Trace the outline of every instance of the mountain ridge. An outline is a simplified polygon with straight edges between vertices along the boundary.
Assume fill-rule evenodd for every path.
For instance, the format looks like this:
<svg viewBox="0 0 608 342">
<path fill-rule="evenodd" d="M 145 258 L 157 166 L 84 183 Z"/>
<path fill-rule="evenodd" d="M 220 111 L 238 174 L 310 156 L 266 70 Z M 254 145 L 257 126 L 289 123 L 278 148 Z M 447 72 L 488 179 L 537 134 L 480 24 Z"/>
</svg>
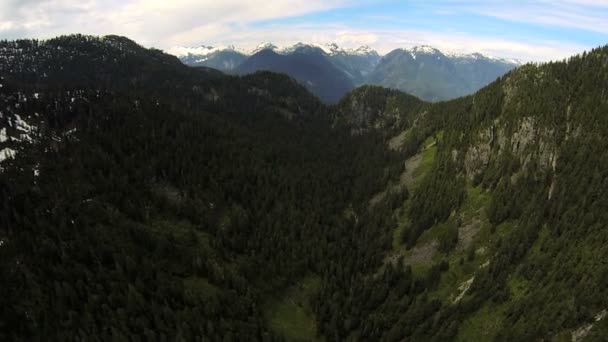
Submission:
<svg viewBox="0 0 608 342">
<path fill-rule="evenodd" d="M 401 90 L 426 100 L 437 101 L 450 99 L 469 94 L 487 84 L 510 69 L 520 66 L 520 61 L 485 56 L 479 53 L 467 54 L 441 51 L 428 45 L 422 45 L 409 48 L 398 48 L 382 56 L 368 46 L 363 46 L 357 49 L 341 48 L 336 43 L 326 44 L 299 43 L 281 48 L 271 43 L 262 43 L 248 53 L 231 46 L 224 48 L 197 48 L 186 54 L 187 49 L 179 48 L 172 49 L 185 64 L 216 67 L 225 72 L 235 73 L 240 63 L 244 63 L 262 50 L 270 50 L 279 55 L 290 56 L 294 54 L 307 55 L 321 55 L 348 77 L 354 86 L 374 84 Z M 263 67 L 255 70 L 248 68 L 249 72 L 260 70 L 278 71 L 285 72 L 285 68 L 273 66 L 269 61 Z M 290 74 L 307 86 L 314 71 L 310 70 L 307 76 Z M 334 102 L 346 93 L 336 95 L 329 95 L 317 90 L 312 90 L 323 98 L 330 98 Z M 194 55 L 197 50 L 200 55 Z"/>
</svg>

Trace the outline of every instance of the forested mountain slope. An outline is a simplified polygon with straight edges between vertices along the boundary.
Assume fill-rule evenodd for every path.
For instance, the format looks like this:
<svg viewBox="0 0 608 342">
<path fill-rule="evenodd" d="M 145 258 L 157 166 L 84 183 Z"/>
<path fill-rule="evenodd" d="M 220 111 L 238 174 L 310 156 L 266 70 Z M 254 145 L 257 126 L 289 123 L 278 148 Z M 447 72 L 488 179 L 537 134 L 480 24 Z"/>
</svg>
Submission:
<svg viewBox="0 0 608 342">
<path fill-rule="evenodd" d="M 607 268 L 604 262 L 608 252 L 605 246 L 608 236 L 606 210 L 608 199 L 605 183 L 608 105 L 608 48 L 603 47 L 565 61 L 538 65 L 525 65 L 471 96 L 422 108 L 413 128 L 404 130 L 389 140 L 394 148 L 411 151 L 409 144 L 418 144 L 420 153 L 406 160 L 406 165 L 415 165 L 413 176 L 406 171 L 400 181 L 408 186 L 410 197 L 395 214 L 400 222 L 396 230 L 393 250 L 386 262 L 402 258 L 405 264 L 411 266 L 414 274 L 432 274 L 435 264 L 445 268 L 435 288 L 402 308 L 409 314 L 394 314 L 395 300 L 387 300 L 380 306 L 385 315 L 372 314 L 369 325 L 387 329 L 370 336 L 389 339 L 406 336 L 418 340 L 438 339 L 519 341 L 548 340 L 570 340 L 571 333 L 579 340 L 602 340 L 603 333 L 593 333 L 593 329 L 605 329 Z M 356 114 L 369 112 L 369 107 L 352 105 L 369 101 L 364 91 L 344 105 Z M 419 319 L 418 324 L 410 324 L 412 317 Z M 586 327 L 592 328 L 589 335 L 585 335 Z M 384 117 L 394 117 L 390 111 Z"/>
<path fill-rule="evenodd" d="M 520 67 L 471 96 L 436 104 L 425 103 L 410 95 L 377 87 L 358 88 L 333 107 L 326 107 L 294 80 L 271 72 L 235 77 L 181 65 L 176 58 L 143 48 L 123 37 L 66 36 L 46 41 L 0 42 L 0 167 L 0 276 L 3 280 L 0 301 L 0 340 L 250 340 L 519 341 L 583 339 L 601 342 L 606 330 L 607 216 L 606 176 L 608 48 L 601 48 L 563 62 Z"/>
<path fill-rule="evenodd" d="M 331 129 L 323 105 L 293 80 L 280 75 L 261 73 L 241 78 L 209 76 L 207 72 L 182 66 L 176 59 L 144 49 L 122 38 L 70 36 L 43 42 L 2 42 L 2 143 L 1 151 L 13 151 L 1 164 L 1 264 L 2 284 L 0 331 L 3 340 L 106 340 L 138 337 L 147 340 L 179 339 L 276 340 L 281 335 L 269 327 L 267 317 L 273 315 L 267 304 L 291 284 L 311 275 L 329 282 L 335 268 L 347 262 L 362 272 L 380 260 L 379 247 L 382 243 L 381 218 L 347 219 L 342 213 L 355 210 L 388 176 L 373 166 L 396 160 L 373 135 L 353 139 L 348 132 Z M 337 257 L 328 257 L 338 251 L 350 251 Z M 365 240 L 354 239 L 359 233 L 369 237 Z"/>
</svg>

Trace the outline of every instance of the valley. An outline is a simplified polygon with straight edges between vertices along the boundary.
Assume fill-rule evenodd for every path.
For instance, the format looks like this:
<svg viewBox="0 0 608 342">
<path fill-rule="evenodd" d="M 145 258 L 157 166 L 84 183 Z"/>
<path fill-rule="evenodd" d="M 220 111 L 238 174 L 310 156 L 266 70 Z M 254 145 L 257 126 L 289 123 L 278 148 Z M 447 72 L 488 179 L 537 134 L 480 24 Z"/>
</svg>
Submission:
<svg viewBox="0 0 608 342">
<path fill-rule="evenodd" d="M 224 74 L 205 66 L 187 67 L 176 57 L 119 36 L 68 35 L 46 40 L 0 41 L 0 273 L 3 294 L 0 298 L 0 340 L 12 341 L 51 340 L 246 341 L 603 341 L 607 331 L 608 223 L 608 136 L 608 46 L 600 47 L 562 61 L 523 65 L 497 76 L 481 89 L 449 101 L 429 102 L 396 90 L 374 85 L 352 86 L 328 106 L 296 78 L 271 72 Z M 257 52 L 290 68 L 293 58 L 269 50 Z M 326 64 L 326 52 L 315 50 L 319 70 L 338 70 L 335 64 Z"/>
</svg>

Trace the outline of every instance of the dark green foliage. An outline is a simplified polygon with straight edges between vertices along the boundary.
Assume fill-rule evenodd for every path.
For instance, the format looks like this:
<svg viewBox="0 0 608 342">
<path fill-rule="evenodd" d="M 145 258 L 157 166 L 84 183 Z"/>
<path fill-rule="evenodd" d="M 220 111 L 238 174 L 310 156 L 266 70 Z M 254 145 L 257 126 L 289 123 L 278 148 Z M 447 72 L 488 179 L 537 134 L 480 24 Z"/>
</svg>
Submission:
<svg viewBox="0 0 608 342">
<path fill-rule="evenodd" d="M 405 129 L 411 127 L 423 105 L 422 101 L 415 97 L 398 91 L 386 89 L 376 86 L 363 86 L 353 91 L 344 97 L 335 107 L 333 113 L 334 119 L 336 124 L 348 127 L 354 131 L 365 131 L 371 128 L 376 128 L 377 132 L 386 137 L 391 137 L 396 134 Z M 405 146 L 414 146 L 419 147 L 415 143 L 409 143 Z M 408 151 L 410 153 L 416 152 L 416 150 Z"/>
<path fill-rule="evenodd" d="M 412 197 L 412 203 L 409 209 L 409 216 L 411 220 L 411 224 L 403 237 L 404 242 L 409 246 L 413 246 L 420 235 L 427 229 L 439 222 L 445 221 L 450 215 L 452 211 L 458 207 L 464 198 L 465 194 L 464 189 L 464 178 L 459 176 L 455 165 L 451 158 L 440 157 L 439 158 L 440 162 L 435 163 L 432 170 L 426 175 L 421 184 L 415 191 Z"/>
<path fill-rule="evenodd" d="M 349 276 L 371 272 L 381 261 L 380 251 L 388 242 L 388 217 L 378 208 L 376 219 L 366 219 L 367 199 L 382 186 L 382 166 L 397 162 L 396 155 L 384 152 L 384 141 L 371 133 L 353 138 L 347 130 L 333 129 L 319 102 L 292 80 L 281 75 L 261 73 L 241 78 L 206 76 L 205 71 L 172 64 L 173 59 L 142 48 L 123 38 L 70 36 L 39 44 L 30 41 L 1 43 L 10 52 L 15 43 L 23 48 L 20 68 L 5 69 L 1 96 L 7 117 L 21 116 L 32 122 L 32 112 L 42 113 L 37 144 L 18 145 L 18 159 L 4 161 L 0 185 L 2 257 L 0 261 L 3 283 L 0 334 L 3 340 L 67 340 L 75 338 L 111 339 L 258 340 L 279 340 L 268 328 L 261 310 L 266 296 L 313 271 L 330 283 L 344 280 L 331 278 L 339 268 Z M 69 55 L 79 55 L 82 60 L 100 59 L 93 70 L 76 62 L 68 72 L 63 73 L 58 65 L 70 60 Z M 49 60 L 47 78 L 24 80 L 30 71 L 41 66 Z M 361 214 L 358 224 L 344 218 L 342 213 L 349 207 Z M 120 77 L 142 80 L 139 86 L 124 85 Z M 14 94 L 18 91 L 27 94 L 28 103 Z M 126 62 L 122 73 L 113 68 Z M 163 85 L 164 77 L 177 79 Z M 39 169 L 40 175 L 34 178 L 32 169 Z M 114 87 L 112 77 L 120 78 Z M 29 58 L 39 53 L 44 58 Z"/>
<path fill-rule="evenodd" d="M 442 234 L 438 237 L 439 243 L 438 249 L 444 253 L 448 253 L 455 248 L 458 242 L 458 228 L 453 221 L 447 221 L 442 229 Z"/>
</svg>

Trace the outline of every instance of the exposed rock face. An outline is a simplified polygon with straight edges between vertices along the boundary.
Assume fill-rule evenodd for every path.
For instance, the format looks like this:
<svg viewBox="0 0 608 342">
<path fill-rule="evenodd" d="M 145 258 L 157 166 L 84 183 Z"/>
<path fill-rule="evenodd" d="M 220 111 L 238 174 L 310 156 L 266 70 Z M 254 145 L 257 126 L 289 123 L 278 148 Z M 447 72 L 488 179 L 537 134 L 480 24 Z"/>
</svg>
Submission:
<svg viewBox="0 0 608 342">
<path fill-rule="evenodd" d="M 477 138 L 477 143 L 471 146 L 466 152 L 464 164 L 467 176 L 472 179 L 483 171 L 489 165 L 491 151 L 494 138 L 492 129 L 489 128 L 480 132 Z"/>
<path fill-rule="evenodd" d="M 481 129 L 473 140 L 465 155 L 464 165 L 467 176 L 471 179 L 480 174 L 490 163 L 492 159 L 497 159 L 502 153 L 509 152 L 518 159 L 523 170 L 527 169 L 531 161 L 535 161 L 543 169 L 549 169 L 556 163 L 557 155 L 556 139 L 554 130 L 538 125 L 535 117 L 527 116 L 521 119 L 511 129 L 496 119 L 492 126 Z"/>
<path fill-rule="evenodd" d="M 351 120 L 351 124 L 355 127 L 380 129 L 387 128 L 400 119 L 400 112 L 398 107 L 394 107 L 374 108 L 367 104 L 354 99 L 350 105 L 350 111 L 352 115 Z"/>
<path fill-rule="evenodd" d="M 392 136 L 411 126 L 415 119 L 425 116 L 423 109 L 424 103 L 418 99 L 410 95 L 398 91 L 372 86 L 365 86 L 357 89 L 349 94 L 338 104 L 337 113 L 335 118 L 337 123 L 343 124 L 349 126 L 354 133 L 359 133 L 371 130 L 376 130 L 388 136 Z"/>
</svg>

